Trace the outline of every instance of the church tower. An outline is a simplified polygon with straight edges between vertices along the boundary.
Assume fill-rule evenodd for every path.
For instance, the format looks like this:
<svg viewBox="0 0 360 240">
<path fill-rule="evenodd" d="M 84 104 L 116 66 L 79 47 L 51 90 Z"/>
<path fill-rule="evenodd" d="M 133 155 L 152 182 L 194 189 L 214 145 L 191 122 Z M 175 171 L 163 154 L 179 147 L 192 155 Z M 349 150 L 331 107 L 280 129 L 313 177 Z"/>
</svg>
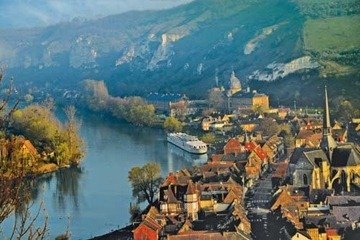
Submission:
<svg viewBox="0 0 360 240">
<path fill-rule="evenodd" d="M 327 88 L 325 85 L 325 99 L 324 110 L 323 129 L 323 135 L 322 140 L 320 144 L 320 146 L 324 151 L 327 155 L 330 161 L 331 163 L 332 161 L 332 154 L 334 150 L 337 146 L 336 142 L 333 138 L 331 133 L 330 116 L 328 99 Z"/>
<path fill-rule="evenodd" d="M 191 180 L 189 180 L 186 193 L 185 194 L 184 199 L 185 205 L 185 209 L 187 213 L 187 216 L 191 218 L 193 220 L 197 220 L 198 218 L 199 205 L 198 200 L 198 196 L 197 192 L 196 187 Z"/>
</svg>

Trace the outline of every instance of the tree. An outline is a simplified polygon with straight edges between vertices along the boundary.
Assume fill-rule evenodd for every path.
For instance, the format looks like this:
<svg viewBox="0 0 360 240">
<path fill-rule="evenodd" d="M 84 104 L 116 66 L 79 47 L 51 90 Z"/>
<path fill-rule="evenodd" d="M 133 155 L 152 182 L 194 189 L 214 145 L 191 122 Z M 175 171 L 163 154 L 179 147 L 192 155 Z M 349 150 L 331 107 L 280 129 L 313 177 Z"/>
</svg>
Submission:
<svg viewBox="0 0 360 240">
<path fill-rule="evenodd" d="M 186 115 L 188 111 L 188 101 L 184 99 L 181 100 L 173 103 L 170 103 L 170 108 L 173 115 L 174 116 L 182 121 L 184 121 L 186 117 Z"/>
<path fill-rule="evenodd" d="M 257 128 L 255 129 L 258 131 L 262 132 L 264 136 L 272 136 L 278 134 L 278 133 L 280 129 L 279 125 L 278 125 L 274 119 L 270 118 L 263 118 L 265 119 L 261 119 Z"/>
<path fill-rule="evenodd" d="M 177 119 L 174 117 L 167 117 L 163 125 L 164 129 L 170 132 L 181 132 L 183 127 L 182 128 L 182 123 Z"/>
<path fill-rule="evenodd" d="M 155 108 L 152 104 L 148 104 L 140 97 L 129 97 L 125 98 L 115 97 L 109 95 L 107 87 L 103 81 L 85 80 L 83 86 L 85 104 L 87 108 L 93 111 L 98 112 L 104 112 L 110 114 L 116 118 L 121 119 L 133 124 L 138 125 L 145 125 L 150 126 L 154 123 L 156 119 Z"/>
<path fill-rule="evenodd" d="M 75 162 L 82 158 L 84 154 L 84 143 L 79 134 L 81 123 L 76 117 L 76 109 L 74 106 L 70 106 L 66 108 L 65 107 L 64 111 L 67 117 L 67 122 L 65 126 L 65 134 L 66 134 L 71 158 L 70 161 Z"/>
<path fill-rule="evenodd" d="M 214 144 L 216 140 L 216 136 L 212 133 L 208 133 L 204 134 L 203 136 L 201 136 L 200 140 L 201 140 L 206 143 L 209 144 Z"/>
<path fill-rule="evenodd" d="M 340 99 L 336 99 L 335 102 L 335 103 L 337 107 L 336 111 L 334 115 L 337 120 L 341 122 L 346 124 L 346 123 L 350 122 L 352 118 L 356 117 L 359 113 L 359 109 L 354 108 L 351 102 L 345 99 L 340 97 Z"/>
<path fill-rule="evenodd" d="M 147 201 L 150 205 L 154 203 L 156 194 L 158 193 L 161 182 L 162 182 L 160 165 L 154 162 L 150 162 L 141 167 L 136 166 L 131 169 L 128 174 L 128 179 L 132 186 L 132 191 L 133 195 L 137 200 L 138 204 L 142 202 Z"/>
<path fill-rule="evenodd" d="M 14 111 L 12 115 L 12 130 L 14 134 L 24 136 L 32 142 L 37 149 L 50 155 L 55 154 L 50 160 L 60 166 L 72 164 L 77 164 L 83 155 L 83 143 L 79 133 L 79 127 L 80 125 L 75 116 L 75 107 L 68 107 L 65 111 L 68 121 L 65 125 L 60 122 L 49 108 L 42 105 L 34 104 L 23 109 Z"/>
<path fill-rule="evenodd" d="M 137 203 L 134 204 L 130 203 L 129 211 L 130 215 L 130 222 L 132 223 L 136 221 L 140 216 L 141 218 L 141 210 L 139 204 Z"/>
<path fill-rule="evenodd" d="M 85 99 L 86 103 L 91 110 L 98 111 L 103 109 L 107 107 L 107 102 L 109 99 L 109 95 L 108 90 L 104 82 L 105 81 L 88 80 L 90 79 L 83 81 Z"/>
<path fill-rule="evenodd" d="M 10 141 L 6 138 L 10 117 L 17 108 L 19 100 L 16 100 L 14 105 L 10 108 L 8 105 L 9 100 L 13 97 L 14 89 L 11 81 L 10 86 L 4 97 L 0 101 L 0 130 L 2 134 L 0 141 L 0 198 L 0 227 L 1 224 L 11 212 L 16 211 L 15 217 L 15 221 L 10 234 L 6 239 L 21 239 L 25 238 L 30 240 L 45 239 L 48 234 L 47 218 L 46 217 L 43 226 L 36 226 L 42 207 L 42 205 L 33 217 L 30 209 L 31 205 L 28 203 L 30 198 L 30 190 L 24 179 L 26 173 L 25 168 L 24 161 L 20 161 L 15 164 L 12 158 L 8 156 L 9 152 L 6 148 Z M 16 168 L 12 169 L 11 175 L 2 174 L 8 171 L 9 164 L 3 160 L 12 161 L 9 165 L 16 165 Z M 0 84 L 3 84 L 4 69 L 0 67 Z M 18 150 L 16 154 L 18 156 Z"/>
<path fill-rule="evenodd" d="M 293 133 L 292 128 L 289 124 L 285 124 L 280 127 L 281 130 L 279 134 L 280 137 L 283 137 L 285 146 L 287 148 L 294 148 L 295 146 L 295 138 Z"/>
<path fill-rule="evenodd" d="M 223 93 L 220 88 L 214 88 L 210 90 L 208 96 L 209 106 L 218 110 L 222 108 L 224 104 L 224 100 Z"/>
</svg>

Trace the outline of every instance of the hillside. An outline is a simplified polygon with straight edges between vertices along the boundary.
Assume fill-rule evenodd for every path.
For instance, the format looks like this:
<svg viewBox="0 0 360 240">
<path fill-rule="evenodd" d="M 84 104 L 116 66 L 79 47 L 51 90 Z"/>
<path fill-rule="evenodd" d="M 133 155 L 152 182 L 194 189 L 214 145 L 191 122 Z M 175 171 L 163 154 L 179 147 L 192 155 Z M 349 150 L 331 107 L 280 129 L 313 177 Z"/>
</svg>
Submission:
<svg viewBox="0 0 360 240">
<path fill-rule="evenodd" d="M 327 77 L 330 88 L 336 89 L 341 81 L 346 94 L 358 99 L 355 89 L 359 86 L 359 56 L 360 50 L 359 29 L 360 3 L 355 0 L 342 1 L 338 0 L 327 3 L 321 0 L 198 0 L 185 5 L 167 10 L 158 11 L 130 12 L 90 21 L 75 21 L 37 29 L 13 30 L 0 30 L 0 61 L 9 65 L 8 72 L 19 82 L 26 80 L 31 82 L 26 86 L 27 90 L 33 86 L 67 88 L 76 86 L 79 81 L 88 78 L 105 80 L 112 95 L 143 95 L 152 91 L 185 93 L 191 96 L 203 96 L 209 88 L 214 87 L 216 76 L 222 86 L 227 87 L 231 71 L 234 70 L 244 85 L 254 86 L 272 95 L 274 99 L 281 98 L 288 103 L 293 101 L 295 95 L 309 94 L 302 104 L 312 103 L 319 100 L 319 96 L 315 89 L 323 83 L 323 76 Z M 280 91 L 287 88 L 291 91 Z"/>
</svg>

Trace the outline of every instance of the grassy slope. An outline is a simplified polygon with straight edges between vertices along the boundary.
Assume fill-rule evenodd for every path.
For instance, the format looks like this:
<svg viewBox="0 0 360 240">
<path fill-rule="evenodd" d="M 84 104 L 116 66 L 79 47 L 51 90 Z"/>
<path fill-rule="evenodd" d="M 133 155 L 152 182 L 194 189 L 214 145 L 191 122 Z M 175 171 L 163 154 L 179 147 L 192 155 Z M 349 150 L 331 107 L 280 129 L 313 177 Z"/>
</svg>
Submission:
<svg viewBox="0 0 360 240">
<path fill-rule="evenodd" d="M 305 49 L 314 52 L 340 52 L 347 51 L 355 49 L 360 48 L 360 16 L 345 16 L 323 19 L 310 19 L 306 21 L 304 28 L 304 39 Z"/>
<path fill-rule="evenodd" d="M 103 46 L 116 45 L 119 39 L 127 44 L 136 43 L 138 47 L 151 32 L 159 36 L 164 33 L 189 32 L 187 36 L 173 44 L 171 50 L 176 53 L 171 59 L 171 67 L 166 62 L 160 63 L 161 67 L 153 72 L 143 71 L 145 65 L 161 42 L 150 42 L 150 52 L 142 58 L 139 57 L 134 65 L 125 65 L 120 68 L 114 68 L 114 63 L 122 52 L 121 48 L 99 57 L 99 68 L 94 72 L 92 68 L 79 70 L 70 68 L 66 71 L 60 66 L 41 70 L 35 69 L 22 69 L 14 73 L 22 73 L 24 79 L 31 79 L 35 82 L 50 82 L 49 86 L 71 84 L 85 78 L 104 79 L 114 95 L 133 94 L 143 95 L 144 92 L 157 91 L 184 92 L 191 96 L 204 96 L 209 88 L 214 86 L 215 69 L 218 69 L 218 76 L 222 85 L 226 86 L 232 69 L 235 70 L 240 79 L 244 80 L 249 74 L 258 69 L 264 69 L 270 62 L 287 62 L 309 53 L 317 57 L 329 72 L 340 72 L 344 75 L 352 73 L 345 78 L 332 76 L 330 88 L 339 89 L 344 86 L 352 97 L 358 98 L 356 91 L 360 73 L 352 70 L 360 68 L 360 64 L 354 64 L 359 58 L 360 49 L 358 55 L 342 50 L 348 50 L 337 34 L 353 34 L 349 39 L 347 35 L 345 40 L 357 43 L 356 29 L 359 24 L 355 22 L 359 13 L 359 0 L 203 0 L 199 0 L 174 9 L 159 11 L 135 12 L 103 18 L 75 26 L 71 24 L 62 26 L 57 26 L 46 28 L 41 36 L 41 42 L 65 38 L 62 34 L 67 33 L 66 38 L 71 40 L 82 34 L 93 34 L 115 40 L 106 42 Z M 259 89 L 272 95 L 273 100 L 279 98 L 291 103 L 296 90 L 309 103 L 318 98 L 316 86 L 323 83 L 322 74 L 315 71 L 310 73 L 294 75 L 271 84 L 260 83 Z M 245 44 L 256 36 L 265 28 L 283 22 L 287 22 L 260 43 L 259 48 L 250 55 L 242 54 Z M 200 63 L 204 63 L 204 71 L 201 76 L 195 72 Z M 68 57 L 65 53 L 59 57 L 64 59 L 61 63 L 67 66 Z M 233 40 L 228 42 L 227 37 L 228 32 L 233 32 Z M 328 54 L 331 44 L 339 44 L 334 46 L 332 54 Z M 322 40 L 317 39 L 319 32 L 323 35 Z M 330 27 L 331 35 L 324 31 Z M 183 69 L 188 62 L 189 69 Z M 304 34 L 304 26 L 308 33 Z"/>
<path fill-rule="evenodd" d="M 289 4 L 283 1 L 263 1 L 261 5 L 255 4 L 251 1 L 243 1 L 244 5 L 240 6 L 238 1 L 224 1 L 228 5 L 217 8 L 213 5 L 207 6 L 207 10 L 211 12 L 211 16 L 207 20 L 197 24 L 197 28 L 191 34 L 175 43 L 172 49 L 177 54 L 172 58 L 171 67 L 163 68 L 148 74 L 140 84 L 149 91 L 161 90 L 173 92 L 184 91 L 190 95 L 204 95 L 208 89 L 214 85 L 215 69 L 218 69 L 219 82 L 227 87 L 230 74 L 233 68 L 243 81 L 247 75 L 258 69 L 262 69 L 272 61 L 285 62 L 302 55 L 298 42 L 300 38 L 303 19 L 296 11 L 293 4 Z M 250 55 L 244 55 L 243 50 L 246 43 L 265 28 L 285 21 L 289 23 L 282 26 L 265 40 L 261 42 L 259 48 Z M 136 70 L 130 75 L 120 69 L 114 78 L 121 79 L 113 90 L 121 90 L 126 89 L 134 92 L 141 87 L 134 83 L 133 78 L 141 79 L 145 73 Z M 188 19 L 184 21 L 182 26 L 194 26 L 193 16 L 186 15 Z M 196 69 L 200 63 L 204 63 L 204 72 L 200 75 L 196 74 Z M 227 40 L 228 32 L 234 32 L 232 41 Z M 196 5 L 196 12 L 201 12 L 202 6 Z M 187 63 L 191 66 L 186 71 L 183 67 Z M 234 12 L 233 3 L 239 4 Z M 224 8 L 232 11 L 219 11 Z M 203 4 L 210 3 L 205 0 Z"/>
</svg>

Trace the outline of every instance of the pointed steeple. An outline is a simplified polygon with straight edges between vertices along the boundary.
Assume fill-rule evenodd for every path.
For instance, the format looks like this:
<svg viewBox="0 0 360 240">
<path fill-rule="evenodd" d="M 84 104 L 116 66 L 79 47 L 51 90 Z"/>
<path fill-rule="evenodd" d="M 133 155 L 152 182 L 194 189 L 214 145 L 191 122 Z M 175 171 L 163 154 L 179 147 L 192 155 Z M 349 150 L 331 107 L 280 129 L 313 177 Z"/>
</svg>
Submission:
<svg viewBox="0 0 360 240">
<path fill-rule="evenodd" d="M 328 100 L 327 86 L 325 84 L 325 98 L 324 115 L 323 124 L 324 134 L 330 134 L 330 130 L 331 126 L 330 121 L 330 114 Z"/>
<path fill-rule="evenodd" d="M 325 86 L 324 100 L 325 100 L 324 104 L 323 129 L 323 137 L 320 145 L 327 155 L 331 163 L 332 159 L 332 155 L 333 151 L 337 146 L 336 142 L 333 138 L 331 132 L 330 115 L 328 99 L 327 87 Z"/>
</svg>

